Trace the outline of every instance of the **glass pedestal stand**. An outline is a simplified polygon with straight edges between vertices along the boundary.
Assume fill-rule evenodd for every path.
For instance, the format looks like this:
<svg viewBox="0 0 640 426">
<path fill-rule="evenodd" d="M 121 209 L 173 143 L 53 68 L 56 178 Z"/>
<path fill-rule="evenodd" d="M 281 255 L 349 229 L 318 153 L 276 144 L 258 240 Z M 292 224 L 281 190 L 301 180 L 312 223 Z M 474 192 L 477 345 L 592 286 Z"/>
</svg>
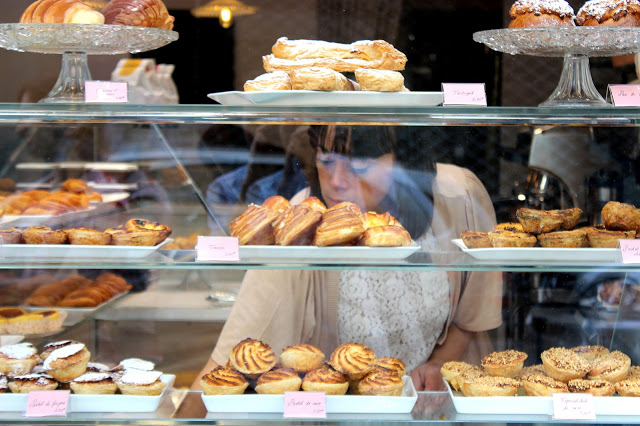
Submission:
<svg viewBox="0 0 640 426">
<path fill-rule="evenodd" d="M 549 98 L 539 105 L 541 107 L 571 107 L 575 106 L 594 107 L 606 107 L 611 106 L 599 93 L 594 84 L 591 75 L 589 65 L 589 57 L 585 55 L 575 54 L 566 54 L 564 58 L 562 73 L 557 87 Z"/>
<path fill-rule="evenodd" d="M 64 52 L 62 55 L 62 60 L 60 73 L 55 84 L 46 97 L 39 101 L 43 103 L 85 103 L 85 81 L 91 80 L 90 71 L 88 65 L 88 57 L 86 53 L 82 52 Z"/>
</svg>

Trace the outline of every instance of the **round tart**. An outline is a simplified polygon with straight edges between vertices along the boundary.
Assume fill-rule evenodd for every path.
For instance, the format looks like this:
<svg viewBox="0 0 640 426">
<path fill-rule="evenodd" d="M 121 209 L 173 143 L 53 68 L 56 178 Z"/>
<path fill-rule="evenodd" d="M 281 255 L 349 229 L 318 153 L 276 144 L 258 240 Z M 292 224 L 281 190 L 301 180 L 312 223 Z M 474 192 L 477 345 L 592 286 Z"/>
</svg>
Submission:
<svg viewBox="0 0 640 426">
<path fill-rule="evenodd" d="M 60 341 L 52 342 L 44 345 L 43 350 L 40 354 L 40 358 L 44 361 L 48 357 L 50 353 L 59 348 L 73 344 L 77 344 L 81 342 L 71 340 L 62 340 Z"/>
<path fill-rule="evenodd" d="M 90 357 L 90 353 L 84 344 L 80 343 L 73 343 L 54 350 L 48 355 L 43 364 L 45 371 L 60 382 L 69 382 L 85 373 L 88 362 Z"/>
<path fill-rule="evenodd" d="M 240 342 L 231 349 L 229 354 L 229 358 L 232 368 L 247 376 L 250 379 L 255 379 L 272 369 L 277 364 L 277 358 L 270 346 L 267 344 L 258 340 L 248 338 Z"/>
<path fill-rule="evenodd" d="M 609 230 L 596 227 L 590 227 L 586 229 L 587 238 L 591 247 L 598 248 L 617 248 L 619 244 L 618 241 L 621 239 L 634 239 L 636 236 L 636 230 L 630 230 L 626 231 L 620 230 Z"/>
<path fill-rule="evenodd" d="M 139 395 L 156 396 L 161 394 L 166 384 L 160 380 L 162 373 L 163 372 L 155 371 L 126 370 L 122 376 L 116 379 L 116 383 L 121 393 L 125 395 Z"/>
<path fill-rule="evenodd" d="M 640 366 L 636 366 L 634 365 L 630 367 L 628 374 L 627 379 L 640 379 Z"/>
<path fill-rule="evenodd" d="M 2 307 L 0 310 L 0 334 L 10 334 L 7 329 L 8 324 L 11 319 L 24 315 L 28 312 L 21 308 L 11 307 Z"/>
<path fill-rule="evenodd" d="M 58 388 L 58 382 L 51 376 L 47 374 L 28 374 L 26 375 L 16 376 L 13 381 L 8 384 L 12 393 L 27 393 L 31 391 L 41 391 L 54 390 Z"/>
<path fill-rule="evenodd" d="M 380 358 L 376 358 L 374 362 L 375 369 L 390 371 L 396 374 L 402 378 L 406 373 L 406 367 L 404 363 L 400 359 L 393 357 L 384 357 Z"/>
<path fill-rule="evenodd" d="M 86 371 L 87 373 L 92 372 L 101 373 L 105 373 L 109 372 L 110 368 L 106 365 L 101 363 L 93 362 L 89 362 L 87 365 Z"/>
<path fill-rule="evenodd" d="M 377 370 L 366 375 L 360 382 L 358 386 L 358 393 L 362 395 L 393 396 L 401 396 L 404 385 L 404 381 L 394 372 L 381 370 Z"/>
<path fill-rule="evenodd" d="M 482 358 L 481 363 L 483 369 L 493 376 L 497 376 L 513 378 L 517 376 L 524 366 L 524 361 L 528 358 L 526 353 L 514 350 L 505 350 L 507 351 L 494 352 Z"/>
<path fill-rule="evenodd" d="M 219 366 L 201 378 L 200 383 L 204 395 L 236 395 L 243 394 L 249 384 L 243 375 L 234 369 Z"/>
<path fill-rule="evenodd" d="M 566 1 L 562 0 L 517 0 L 512 6 L 509 12 L 510 19 L 509 28 L 544 27 L 567 27 L 574 26 L 574 11 Z"/>
<path fill-rule="evenodd" d="M 523 368 L 520 372 L 516 378 L 520 380 L 522 380 L 528 376 L 530 375 L 537 376 L 547 376 L 547 374 L 542 364 L 535 364 L 537 365 L 523 367 Z"/>
<path fill-rule="evenodd" d="M 51 228 L 44 226 L 34 226 L 25 229 L 22 234 L 24 242 L 27 244 L 67 244 L 67 234 L 62 230 L 52 230 Z"/>
<path fill-rule="evenodd" d="M 324 366 L 318 369 L 308 372 L 304 377 L 302 384 L 302 388 L 304 391 L 317 392 L 323 392 L 327 395 L 342 395 L 346 394 L 349 388 L 349 383 L 346 377 L 341 373 L 328 366 Z"/>
<path fill-rule="evenodd" d="M 515 396 L 521 383 L 517 380 L 511 378 L 495 376 L 486 376 L 482 377 L 478 377 L 463 387 L 467 390 L 463 393 L 467 396 Z"/>
<path fill-rule="evenodd" d="M 109 373 L 93 372 L 86 372 L 72 381 L 70 382 L 70 389 L 76 394 L 114 394 L 118 388 L 112 377 Z"/>
<path fill-rule="evenodd" d="M 484 374 L 483 370 L 476 366 L 465 362 L 457 361 L 448 361 L 443 364 L 440 371 L 444 379 L 450 384 L 453 389 L 457 390 L 461 390 L 461 382 L 462 374 L 469 371 L 474 371 Z"/>
<path fill-rule="evenodd" d="M 155 369 L 155 363 L 150 361 L 138 358 L 128 358 L 123 360 L 115 367 L 116 369 L 129 370 L 152 371 Z"/>
<path fill-rule="evenodd" d="M 614 383 L 626 379 L 627 377 L 631 362 L 630 358 L 625 354 L 619 351 L 613 351 L 613 352 L 596 357 L 591 364 L 591 369 L 588 373 L 587 379 L 592 380 L 606 380 Z"/>
<path fill-rule="evenodd" d="M 10 378 L 17 376 L 29 374 L 40 359 L 37 354 L 36 348 L 31 343 L 19 343 L 12 345 L 7 345 L 0 347 L 0 372 Z"/>
<path fill-rule="evenodd" d="M 465 231 L 461 233 L 461 238 L 467 248 L 471 249 L 478 248 L 488 248 L 492 247 L 492 245 L 487 232 Z"/>
<path fill-rule="evenodd" d="M 375 356 L 374 352 L 366 346 L 358 343 L 349 342 L 341 345 L 335 349 L 330 358 L 329 364 L 336 370 L 346 375 L 349 380 L 357 380 L 361 379 L 366 375 L 373 370 L 374 366 Z"/>
<path fill-rule="evenodd" d="M 516 211 L 516 216 L 523 228 L 524 232 L 536 235 L 551 232 L 561 227 L 564 222 L 564 216 L 556 211 L 548 211 L 525 208 L 521 208 Z"/>
<path fill-rule="evenodd" d="M 66 312 L 61 313 L 59 310 L 43 310 L 28 313 L 21 316 L 10 319 L 6 327 L 8 334 L 39 334 L 59 330 L 66 316 Z"/>
<path fill-rule="evenodd" d="M 84 228 L 71 228 L 63 230 L 66 232 L 69 244 L 76 245 L 110 245 L 112 239 L 111 234 L 94 229 Z"/>
<path fill-rule="evenodd" d="M 596 396 L 611 396 L 615 394 L 615 389 L 614 385 L 610 382 L 606 380 L 595 380 L 575 379 L 568 382 L 568 388 L 570 392 L 575 393 L 590 393 Z"/>
<path fill-rule="evenodd" d="M 584 229 L 574 229 L 574 230 L 550 232 L 551 233 L 542 234 L 538 236 L 538 242 L 542 247 L 553 248 L 574 248 L 585 247 L 588 242 L 586 232 Z"/>
<path fill-rule="evenodd" d="M 20 229 L 13 227 L 15 228 L 4 229 L 0 230 L 0 236 L 2 244 L 22 244 L 22 232 Z"/>
<path fill-rule="evenodd" d="M 504 231 L 517 232 L 524 232 L 524 230 L 521 224 L 520 223 L 510 222 L 503 222 L 505 223 L 500 223 L 494 226 L 492 230 L 494 232 Z"/>
<path fill-rule="evenodd" d="M 579 222 L 583 211 L 579 208 L 569 208 L 571 209 L 550 210 L 551 213 L 556 213 L 562 215 L 563 219 L 562 223 L 561 228 L 565 230 L 572 230 Z"/>
<path fill-rule="evenodd" d="M 584 357 L 591 363 L 596 357 L 604 355 L 609 353 L 609 351 L 606 347 L 599 345 L 586 345 L 584 346 L 580 346 L 571 348 L 572 351 Z"/>
<path fill-rule="evenodd" d="M 640 210 L 633 205 L 625 203 L 621 203 L 616 201 L 610 201 L 602 209 L 601 214 L 605 228 L 608 230 L 635 231 L 637 234 L 640 230 Z"/>
<path fill-rule="evenodd" d="M 287 368 L 277 368 L 262 374 L 258 379 L 254 390 L 259 394 L 283 394 L 286 392 L 292 392 L 299 391 L 302 383 L 302 381 L 299 376 L 294 370 Z"/>
<path fill-rule="evenodd" d="M 627 396 L 640 397 L 640 379 L 628 379 L 615 383 L 614 387 L 618 395 L 623 396 Z"/>
<path fill-rule="evenodd" d="M 566 383 L 570 380 L 582 378 L 591 370 L 591 364 L 584 358 L 571 350 L 561 347 L 547 349 L 541 355 L 542 362 L 547 375 L 555 379 Z"/>
<path fill-rule="evenodd" d="M 520 379 L 526 395 L 529 396 L 550 396 L 554 393 L 565 393 L 569 391 L 566 383 L 554 379 L 545 375 L 528 374 Z"/>
<path fill-rule="evenodd" d="M 468 387 L 475 381 L 485 377 L 491 377 L 485 371 L 478 367 L 473 366 L 476 367 L 462 372 L 461 371 L 458 381 L 461 390 L 463 394 L 467 396 L 471 396 L 471 389 Z"/>
<path fill-rule="evenodd" d="M 305 373 L 319 368 L 322 364 L 325 357 L 323 352 L 318 348 L 312 345 L 304 344 L 290 346 L 284 349 L 279 358 L 279 363 L 282 367 L 292 369 L 298 373 Z"/>
<path fill-rule="evenodd" d="M 497 248 L 504 247 L 533 247 L 537 242 L 537 238 L 530 234 L 522 232 L 500 231 L 496 232 L 489 232 L 488 235 L 491 242 L 492 246 Z"/>
<path fill-rule="evenodd" d="M 589 0 L 579 10 L 576 17 L 576 21 L 578 25 L 587 26 L 618 26 L 631 27 L 640 26 L 640 3 L 636 0 Z"/>
</svg>

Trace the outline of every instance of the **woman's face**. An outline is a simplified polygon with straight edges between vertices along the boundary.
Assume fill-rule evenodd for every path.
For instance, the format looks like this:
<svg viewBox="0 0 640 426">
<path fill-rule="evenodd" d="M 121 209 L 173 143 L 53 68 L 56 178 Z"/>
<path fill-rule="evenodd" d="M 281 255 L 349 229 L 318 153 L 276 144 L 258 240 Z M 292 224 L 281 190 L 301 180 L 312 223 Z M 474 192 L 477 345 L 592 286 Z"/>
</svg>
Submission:
<svg viewBox="0 0 640 426">
<path fill-rule="evenodd" d="M 391 174 L 394 160 L 391 152 L 376 158 L 352 158 L 340 154 L 324 152 L 318 150 L 316 154 L 316 161 L 322 196 L 329 207 L 344 201 L 354 202 L 364 211 L 375 211 L 380 202 L 387 193 L 391 184 Z"/>
</svg>

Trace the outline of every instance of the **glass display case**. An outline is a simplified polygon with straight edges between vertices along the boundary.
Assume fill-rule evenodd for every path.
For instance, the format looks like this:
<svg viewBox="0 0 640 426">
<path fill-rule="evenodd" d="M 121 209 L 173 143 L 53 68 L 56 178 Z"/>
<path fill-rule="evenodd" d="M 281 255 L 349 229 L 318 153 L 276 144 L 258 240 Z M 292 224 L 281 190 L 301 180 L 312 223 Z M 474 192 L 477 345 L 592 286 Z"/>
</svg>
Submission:
<svg viewBox="0 0 640 426">
<path fill-rule="evenodd" d="M 200 392 L 187 389 L 198 370 L 204 366 L 229 315 L 245 274 L 268 274 L 280 271 L 337 274 L 362 271 L 361 290 L 375 284 L 370 278 L 372 273 L 433 274 L 462 282 L 462 288 L 446 288 L 444 301 L 472 288 L 475 299 L 492 301 L 476 310 L 497 311 L 488 330 L 484 351 L 515 349 L 528 354 L 526 365 L 540 364 L 540 354 L 549 348 L 598 345 L 627 354 L 633 366 L 640 364 L 637 334 L 640 304 L 637 263 L 623 263 L 620 248 L 497 247 L 470 249 L 460 240 L 462 230 L 489 232 L 492 224 L 517 222 L 516 210 L 527 207 L 546 211 L 581 208 L 579 227 L 602 224 L 602 208 L 610 200 L 640 205 L 640 187 L 637 169 L 639 114 L 634 108 L 446 107 L 207 105 L 0 104 L 2 200 L 29 190 L 58 191 L 70 178 L 82 181 L 101 196 L 81 209 L 35 214 L 3 210 L 2 229 L 47 226 L 54 229 L 117 228 L 138 217 L 170 227 L 173 233 L 160 245 L 140 247 L 57 245 L 43 249 L 30 244 L 1 244 L 2 306 L 17 306 L 32 311 L 43 307 L 25 302 L 36 287 L 77 274 L 93 279 L 105 271 L 122 275 L 129 290 L 91 307 L 58 307 L 65 317 L 61 328 L 44 334 L 18 336 L 18 341 L 29 341 L 38 346 L 65 339 L 84 341 L 96 361 L 114 365 L 126 357 L 152 358 L 158 370 L 174 377 L 152 410 L 138 412 L 126 402 L 105 412 L 77 409 L 60 418 L 25 418 L 22 411 L 0 404 L 0 421 L 9 423 L 84 424 L 191 424 L 201 422 L 284 422 L 282 412 L 261 412 L 250 403 L 241 412 L 207 411 Z M 458 166 L 491 206 L 473 219 L 456 210 L 445 211 L 428 221 L 438 236 L 437 243 L 421 241 L 402 247 L 240 246 L 238 261 L 198 261 L 195 245 L 196 236 L 230 236 L 230 222 L 242 214 L 250 203 L 261 204 L 267 196 L 301 197 L 326 165 L 310 139 L 315 129 L 346 128 L 362 136 L 394 139 L 394 161 L 413 193 L 413 205 L 423 197 L 437 204 L 456 197 L 475 198 L 438 179 L 445 167 Z M 327 422 L 357 422 L 554 423 L 550 404 L 538 404 L 533 412 L 502 398 L 473 406 L 455 404 L 467 397 L 445 390 L 412 392 L 418 400 L 403 412 L 386 412 L 379 407 L 359 410 L 328 409 Z M 596 397 L 597 423 L 626 424 L 638 422 L 637 405 L 622 396 Z M 415 209 L 397 216 L 408 227 L 423 221 Z M 419 283 L 434 297 L 432 280 Z M 484 290 L 495 293 L 490 299 L 482 295 Z M 14 343 L 5 334 L 1 344 Z M 368 157 L 385 156 L 374 150 Z M 364 151 L 374 146 L 363 141 Z"/>
</svg>

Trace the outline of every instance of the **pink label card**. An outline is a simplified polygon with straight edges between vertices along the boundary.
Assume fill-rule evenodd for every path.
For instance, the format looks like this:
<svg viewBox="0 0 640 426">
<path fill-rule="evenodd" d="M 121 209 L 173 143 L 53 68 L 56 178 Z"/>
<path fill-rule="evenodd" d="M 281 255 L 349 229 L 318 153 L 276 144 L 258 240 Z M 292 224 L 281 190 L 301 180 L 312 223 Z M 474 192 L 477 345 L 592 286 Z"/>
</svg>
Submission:
<svg viewBox="0 0 640 426">
<path fill-rule="evenodd" d="M 27 417 L 65 416 L 67 415 L 68 402 L 70 393 L 68 390 L 55 390 L 53 391 L 30 391 L 28 394 L 27 405 L 25 415 Z"/>
<path fill-rule="evenodd" d="M 196 247 L 196 261 L 230 261 L 239 262 L 239 246 L 237 237 L 224 237 L 198 236 L 198 241 Z"/>
<path fill-rule="evenodd" d="M 553 402 L 553 420 L 596 420 L 596 417 L 593 400 L 593 395 L 588 393 L 573 394 L 565 393 L 552 394 Z"/>
<path fill-rule="evenodd" d="M 615 85 L 609 85 L 608 89 L 614 106 L 619 107 L 640 106 L 640 85 L 628 85 L 619 84 Z"/>
<path fill-rule="evenodd" d="M 443 103 L 444 106 L 487 106 L 485 83 L 442 83 L 442 89 L 444 98 Z"/>
<path fill-rule="evenodd" d="M 325 392 L 284 392 L 284 418 L 326 418 Z"/>
<path fill-rule="evenodd" d="M 619 242 L 621 250 L 622 258 L 622 262 L 626 264 L 631 264 L 640 263 L 640 240 L 636 239 L 620 239 Z"/>
<path fill-rule="evenodd" d="M 85 101 L 88 103 L 127 103 L 128 101 L 127 82 L 95 81 L 85 81 Z"/>
</svg>

